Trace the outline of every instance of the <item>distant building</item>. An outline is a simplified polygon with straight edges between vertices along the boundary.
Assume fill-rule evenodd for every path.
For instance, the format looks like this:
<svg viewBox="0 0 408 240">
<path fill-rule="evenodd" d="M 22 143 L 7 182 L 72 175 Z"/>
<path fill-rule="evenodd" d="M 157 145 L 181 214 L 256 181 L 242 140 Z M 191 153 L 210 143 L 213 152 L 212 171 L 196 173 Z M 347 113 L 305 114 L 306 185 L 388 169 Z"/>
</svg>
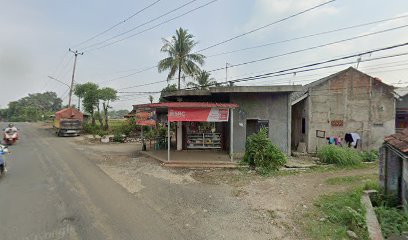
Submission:
<svg viewBox="0 0 408 240">
<path fill-rule="evenodd" d="M 327 137 L 339 137 L 344 138 L 346 133 L 357 133 L 361 138 L 359 141 L 358 148 L 363 150 L 376 149 L 381 146 L 384 137 L 394 133 L 395 131 L 395 100 L 393 87 L 382 82 L 380 79 L 372 77 L 351 67 L 344 70 L 306 85 L 298 92 L 292 94 L 292 114 L 291 147 L 296 150 L 311 152 L 315 152 L 318 147 L 327 144 Z"/>
<path fill-rule="evenodd" d="M 408 212 L 408 128 L 406 128 L 398 133 L 392 135 L 385 138 L 385 142 L 380 150 L 379 171 L 380 169 L 380 182 L 386 193 L 391 194 L 397 194 L 397 196 Z"/>
<path fill-rule="evenodd" d="M 401 131 L 406 128 L 408 128 L 408 87 L 404 87 L 406 88 L 396 88 L 395 92 L 397 96 L 396 107 L 396 130 L 397 132 Z"/>
</svg>

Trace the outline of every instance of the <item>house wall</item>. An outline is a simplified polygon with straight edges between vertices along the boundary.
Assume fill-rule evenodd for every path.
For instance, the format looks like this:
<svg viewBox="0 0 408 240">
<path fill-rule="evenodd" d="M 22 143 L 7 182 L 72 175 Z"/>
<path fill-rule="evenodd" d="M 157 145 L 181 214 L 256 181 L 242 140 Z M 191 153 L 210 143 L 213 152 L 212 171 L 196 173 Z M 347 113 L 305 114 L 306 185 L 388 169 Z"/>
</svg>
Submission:
<svg viewBox="0 0 408 240">
<path fill-rule="evenodd" d="M 386 171 L 385 190 L 389 193 L 393 192 L 398 193 L 401 184 L 400 180 L 402 176 L 402 167 L 401 163 L 402 163 L 400 156 L 395 153 L 395 152 L 391 150 L 387 152 Z"/>
<path fill-rule="evenodd" d="M 402 202 L 406 211 L 408 212 L 408 160 L 406 159 L 404 159 L 403 164 L 403 171 L 402 176 L 403 174 L 402 189 Z"/>
<path fill-rule="evenodd" d="M 243 154 L 245 150 L 246 134 L 246 120 L 248 119 L 269 120 L 269 137 L 273 143 L 279 147 L 284 152 L 290 154 L 290 144 L 291 130 L 290 126 L 291 118 L 291 108 L 289 102 L 289 93 L 232 93 L 230 96 L 230 102 L 238 104 L 240 109 L 234 109 L 234 122 L 233 126 L 234 132 L 234 153 L 239 156 Z"/>
<path fill-rule="evenodd" d="M 395 101 L 393 96 L 387 86 L 367 75 L 355 70 L 351 69 L 335 76 L 319 85 L 309 89 L 309 95 L 308 99 L 309 109 L 309 131 L 307 144 L 309 152 L 313 152 L 320 146 L 327 144 L 327 140 L 317 138 L 315 134 L 316 130 L 321 130 L 326 132 L 326 136 L 337 136 L 344 137 L 345 133 L 351 132 L 355 132 L 359 134 L 361 138 L 361 143 L 360 148 L 364 150 L 373 149 L 378 149 L 383 142 L 383 137 L 395 133 Z M 331 126 L 336 122 L 342 122 L 343 126 Z"/>
</svg>

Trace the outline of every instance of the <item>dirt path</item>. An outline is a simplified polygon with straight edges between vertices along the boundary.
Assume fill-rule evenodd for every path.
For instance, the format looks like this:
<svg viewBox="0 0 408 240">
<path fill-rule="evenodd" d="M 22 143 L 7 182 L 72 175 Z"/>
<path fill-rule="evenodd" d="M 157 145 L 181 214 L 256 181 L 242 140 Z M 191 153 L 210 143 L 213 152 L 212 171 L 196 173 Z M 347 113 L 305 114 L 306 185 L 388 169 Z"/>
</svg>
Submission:
<svg viewBox="0 0 408 240">
<path fill-rule="evenodd" d="M 120 146 L 120 151 L 113 145 L 77 145 L 78 149 L 82 150 L 110 177 L 137 198 L 143 201 L 152 208 L 162 213 L 164 218 L 175 228 L 181 231 L 192 239 L 296 239 L 306 239 L 307 237 L 297 223 L 304 212 L 311 208 L 314 201 L 319 195 L 346 190 L 351 185 L 328 185 L 325 180 L 335 177 L 350 176 L 371 176 L 377 172 L 375 166 L 363 169 L 321 172 L 303 173 L 295 175 L 280 176 L 265 178 L 250 172 L 239 170 L 179 170 L 164 168 L 153 160 L 142 157 L 138 154 L 139 149 L 134 146 Z"/>
</svg>

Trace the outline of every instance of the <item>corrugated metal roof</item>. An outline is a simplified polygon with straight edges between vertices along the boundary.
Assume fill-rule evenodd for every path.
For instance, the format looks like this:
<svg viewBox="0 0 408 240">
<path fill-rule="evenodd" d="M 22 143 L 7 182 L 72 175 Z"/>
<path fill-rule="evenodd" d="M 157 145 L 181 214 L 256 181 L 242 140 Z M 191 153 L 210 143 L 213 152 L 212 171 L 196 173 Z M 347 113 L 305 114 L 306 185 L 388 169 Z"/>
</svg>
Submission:
<svg viewBox="0 0 408 240">
<path fill-rule="evenodd" d="M 154 108 L 210 108 L 214 107 L 221 108 L 236 108 L 240 107 L 236 104 L 232 103 L 222 103 L 202 102 L 164 102 L 162 103 L 155 103 L 147 104 L 133 105 L 134 107 L 139 108 L 147 107 Z"/>
</svg>

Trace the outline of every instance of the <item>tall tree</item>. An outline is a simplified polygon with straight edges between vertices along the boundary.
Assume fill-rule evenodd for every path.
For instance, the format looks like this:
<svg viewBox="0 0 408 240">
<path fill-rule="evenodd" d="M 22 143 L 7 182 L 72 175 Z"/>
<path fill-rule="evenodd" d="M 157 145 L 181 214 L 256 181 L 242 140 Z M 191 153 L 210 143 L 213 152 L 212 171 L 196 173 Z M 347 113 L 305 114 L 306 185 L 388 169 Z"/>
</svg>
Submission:
<svg viewBox="0 0 408 240">
<path fill-rule="evenodd" d="M 55 92 L 47 92 L 43 93 L 39 93 L 31 94 L 16 101 L 10 102 L 7 109 L 3 110 L 2 117 L 11 121 L 37 121 L 41 119 L 47 115 L 49 115 L 61 109 L 62 101 Z"/>
<path fill-rule="evenodd" d="M 155 98 L 151 95 L 150 94 L 148 98 L 150 103 L 153 103 L 154 99 Z"/>
<path fill-rule="evenodd" d="M 181 77 L 182 73 L 189 76 L 193 76 L 200 71 L 199 64 L 201 67 L 204 63 L 205 56 L 201 54 L 192 53 L 193 48 L 198 44 L 193 40 L 194 36 L 188 33 L 185 29 L 180 28 L 176 31 L 176 35 L 173 35 L 170 41 L 166 39 L 162 39 L 164 45 L 162 46 L 161 51 L 168 54 L 168 57 L 160 61 L 158 67 L 158 71 L 161 72 L 168 70 L 170 71 L 166 80 L 170 80 L 177 72 L 178 82 L 178 89 L 180 89 L 180 85 Z"/>
<path fill-rule="evenodd" d="M 107 87 L 104 88 L 100 89 L 99 90 L 99 99 L 102 100 L 102 103 L 104 115 L 105 124 L 104 126 L 105 130 L 108 130 L 109 128 L 108 119 L 109 121 L 108 110 L 110 108 L 109 103 L 118 99 L 117 92 L 115 89 Z"/>
<path fill-rule="evenodd" d="M 74 94 L 77 96 L 82 96 L 83 102 L 83 107 L 86 112 L 90 113 L 92 122 L 92 125 L 96 126 L 95 117 L 95 109 L 97 105 L 99 108 L 99 87 L 97 84 L 88 82 L 89 83 L 79 84 L 75 85 Z M 103 122 L 101 120 L 100 122 L 101 124 Z M 103 124 L 100 126 L 102 127 L 104 125 Z"/>
<path fill-rule="evenodd" d="M 210 78 L 210 73 L 204 70 L 202 70 L 194 77 L 194 81 L 188 83 L 187 86 L 190 87 L 200 89 L 207 89 L 211 86 L 217 85 L 217 81 L 213 78 Z"/>
<path fill-rule="evenodd" d="M 176 84 L 172 84 L 170 85 L 170 84 L 168 85 L 164 88 L 161 90 L 159 101 L 160 102 L 167 102 L 167 100 L 163 98 L 163 95 L 166 93 L 174 91 L 177 91 L 177 87 Z"/>
</svg>

